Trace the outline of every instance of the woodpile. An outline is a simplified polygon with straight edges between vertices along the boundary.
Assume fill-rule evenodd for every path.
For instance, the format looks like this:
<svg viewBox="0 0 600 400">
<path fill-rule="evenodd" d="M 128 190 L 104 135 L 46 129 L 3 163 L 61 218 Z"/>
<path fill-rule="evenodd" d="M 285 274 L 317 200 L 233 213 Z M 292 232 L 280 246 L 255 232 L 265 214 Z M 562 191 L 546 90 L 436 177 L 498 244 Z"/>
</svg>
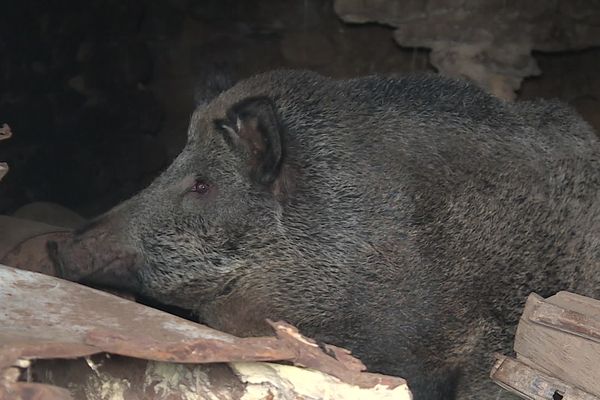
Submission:
<svg viewBox="0 0 600 400">
<path fill-rule="evenodd" d="M 94 400 L 116 399 L 125 400 L 157 399 L 162 400 L 216 399 L 221 400 L 260 400 L 264 399 L 339 400 L 369 399 L 376 400 L 411 400 L 411 395 L 406 382 L 401 378 L 365 372 L 365 366 L 344 349 L 317 343 L 303 336 L 293 327 L 283 322 L 270 322 L 275 335 L 267 337 L 239 338 L 143 305 L 97 290 L 50 276 L 0 265 L 0 400 L 34 399 L 39 400 L 69 399 Z"/>
<path fill-rule="evenodd" d="M 544 400 L 600 400 L 600 301 L 567 292 L 560 292 L 546 299 L 534 294 L 529 296 L 516 333 L 514 347 L 516 358 L 499 355 L 491 373 L 491 378 L 503 387 L 525 399 Z"/>
</svg>

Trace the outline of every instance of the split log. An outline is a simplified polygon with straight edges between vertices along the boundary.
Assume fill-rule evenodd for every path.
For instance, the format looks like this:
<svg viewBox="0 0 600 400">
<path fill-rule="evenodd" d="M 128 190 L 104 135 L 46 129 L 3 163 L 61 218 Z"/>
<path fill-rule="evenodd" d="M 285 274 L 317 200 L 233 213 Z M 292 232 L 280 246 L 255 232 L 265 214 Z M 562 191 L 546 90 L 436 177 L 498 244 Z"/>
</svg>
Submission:
<svg viewBox="0 0 600 400">
<path fill-rule="evenodd" d="M 520 361 L 509 357 L 498 355 L 497 360 L 492 370 L 491 378 L 504 388 L 509 391 L 526 399 L 539 400 L 597 400 L 599 398 L 583 391 L 572 385 L 532 367 Z"/>
<path fill-rule="evenodd" d="M 364 372 L 364 365 L 345 350 L 332 346 L 325 351 L 314 341 L 301 335 L 294 327 L 282 321 L 271 323 L 275 336 L 269 337 L 239 338 L 140 304 L 71 282 L 41 274 L 0 265 L 0 399 L 41 398 L 70 398 L 88 400 L 115 398 L 126 400 L 157 399 L 173 400 L 199 398 L 232 400 L 267 399 L 388 399 L 409 400 L 411 395 L 406 382 L 400 378 Z"/>
<path fill-rule="evenodd" d="M 546 299 L 532 293 L 528 299 L 517 329 L 514 346 L 517 360 L 501 357 L 492 371 L 492 379 L 502 386 L 529 399 L 571 399 L 600 400 L 600 301 L 568 292 L 560 292 Z"/>
</svg>

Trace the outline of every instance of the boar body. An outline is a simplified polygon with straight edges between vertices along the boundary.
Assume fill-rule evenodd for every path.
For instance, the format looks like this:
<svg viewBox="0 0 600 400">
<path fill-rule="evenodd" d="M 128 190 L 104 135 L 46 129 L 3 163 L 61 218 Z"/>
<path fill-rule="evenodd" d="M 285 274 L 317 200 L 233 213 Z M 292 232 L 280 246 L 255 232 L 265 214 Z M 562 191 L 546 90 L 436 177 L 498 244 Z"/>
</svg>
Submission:
<svg viewBox="0 0 600 400">
<path fill-rule="evenodd" d="M 407 377 L 416 400 L 509 398 L 487 378 L 495 351 L 508 353 L 525 298 L 532 292 L 548 297 L 561 289 L 600 298 L 600 214 L 599 145 L 593 130 L 566 106 L 556 102 L 501 102 L 470 84 L 431 75 L 418 75 L 397 79 L 374 77 L 335 81 L 307 71 L 275 71 L 244 80 L 197 109 L 191 119 L 186 147 L 169 168 L 141 193 L 79 230 L 74 242 L 58 250 L 61 268 L 69 279 L 132 288 L 158 301 L 196 311 L 203 323 L 242 336 L 270 333 L 264 318 L 287 320 L 307 335 L 351 350 L 373 371 Z M 84 277 L 75 266 L 87 256 L 93 259 Z"/>
</svg>

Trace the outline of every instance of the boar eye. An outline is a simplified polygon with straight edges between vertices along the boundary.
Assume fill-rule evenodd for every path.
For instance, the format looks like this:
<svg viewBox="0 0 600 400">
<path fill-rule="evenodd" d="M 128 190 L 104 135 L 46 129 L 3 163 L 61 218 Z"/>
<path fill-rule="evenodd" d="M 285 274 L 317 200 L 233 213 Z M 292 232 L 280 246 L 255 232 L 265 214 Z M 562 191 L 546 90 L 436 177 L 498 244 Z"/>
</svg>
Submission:
<svg viewBox="0 0 600 400">
<path fill-rule="evenodd" d="M 210 185 L 206 182 L 202 180 L 198 179 L 196 179 L 191 189 L 191 191 L 197 193 L 201 195 L 208 193 L 210 189 Z"/>
</svg>

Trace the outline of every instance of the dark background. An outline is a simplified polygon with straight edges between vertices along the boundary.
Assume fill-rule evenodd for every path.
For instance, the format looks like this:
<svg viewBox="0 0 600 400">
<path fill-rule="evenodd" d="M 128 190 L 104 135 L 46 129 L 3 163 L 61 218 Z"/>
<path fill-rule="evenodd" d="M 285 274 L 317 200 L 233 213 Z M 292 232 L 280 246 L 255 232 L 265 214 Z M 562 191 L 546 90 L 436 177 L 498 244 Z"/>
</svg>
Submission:
<svg viewBox="0 0 600 400">
<path fill-rule="evenodd" d="M 347 24 L 340 19 L 330 0 L 268 1 L 112 0 L 108 1 L 8 1 L 0 8 L 0 123 L 9 123 L 15 136 L 0 143 L 0 160 L 8 162 L 12 169 L 0 184 L 0 213 L 10 213 L 32 201 L 58 202 L 85 216 L 96 215 L 144 187 L 165 167 L 184 145 L 188 120 L 196 98 L 209 96 L 214 79 L 238 80 L 258 72 L 280 67 L 312 69 L 334 77 L 349 77 L 373 73 L 398 74 L 413 71 L 435 71 L 427 44 L 401 47 L 393 38 L 395 23 Z M 562 43 L 558 46 L 531 45 L 541 75 L 525 79 L 517 91 L 517 99 L 557 97 L 570 103 L 600 131 L 600 46 L 600 15 L 600 2 L 570 2 L 569 10 L 550 0 L 538 9 L 554 4 L 550 11 L 538 12 L 534 4 L 524 12 L 512 1 L 502 3 L 507 15 L 523 17 L 527 24 L 511 23 L 510 29 L 525 32 L 547 23 L 550 28 L 535 34 L 537 42 Z M 443 38 L 444 21 L 427 19 L 446 7 L 463 7 L 475 18 L 487 18 L 486 12 L 498 16 L 490 0 L 488 9 L 470 6 L 464 1 L 429 1 L 423 12 L 415 1 L 397 1 L 420 12 L 420 27 L 435 23 L 437 38 Z M 585 23 L 589 39 L 577 41 L 572 36 L 570 24 Z M 506 38 L 500 31 L 489 39 L 502 50 L 507 41 L 522 42 L 523 38 Z M 593 41 L 597 31 L 599 44 Z M 575 25 L 573 32 L 582 31 Z"/>
</svg>

